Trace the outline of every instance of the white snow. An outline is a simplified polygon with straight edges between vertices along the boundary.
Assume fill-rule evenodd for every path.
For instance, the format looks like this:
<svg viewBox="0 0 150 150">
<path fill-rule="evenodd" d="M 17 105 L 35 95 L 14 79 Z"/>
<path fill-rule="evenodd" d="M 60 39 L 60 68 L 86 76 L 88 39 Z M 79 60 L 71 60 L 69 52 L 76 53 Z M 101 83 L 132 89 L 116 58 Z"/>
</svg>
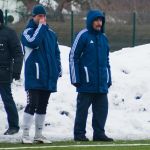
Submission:
<svg viewBox="0 0 150 150">
<path fill-rule="evenodd" d="M 14 19 L 13 23 L 15 23 L 19 21 L 20 17 L 21 17 L 19 13 L 22 12 L 26 12 L 26 9 L 24 5 L 21 1 L 13 0 L 0 0 L 0 9 L 4 10 L 2 11 L 5 12 L 5 10 L 8 10 L 8 16 L 11 15 L 15 18 Z M 54 10 L 56 10 L 57 6 L 58 8 L 58 3 L 54 0 L 39 0 L 41 1 L 39 2 L 45 6 L 51 7 Z M 73 9 L 74 13 L 79 13 L 80 11 L 80 5 L 78 5 L 75 3 L 74 5 L 74 3 L 70 6 L 72 6 L 72 11 Z M 68 14 L 71 12 L 66 9 L 63 9 L 62 12 L 64 14 Z M 4 14 L 5 16 L 5 13 Z"/>
<path fill-rule="evenodd" d="M 8 16 L 11 15 L 14 17 L 14 22 L 12 23 L 15 23 L 19 21 L 20 16 L 18 12 L 20 12 L 20 9 L 24 8 L 23 7 L 23 3 L 19 1 L 17 3 L 17 0 L 0 0 L 0 9 L 4 10 L 2 11 L 5 12 L 5 10 L 8 10 Z M 4 14 L 5 16 L 5 13 Z"/>
<path fill-rule="evenodd" d="M 112 23 L 117 24 L 117 23 L 126 24 L 128 22 L 125 20 L 114 17 L 110 15 L 108 15 L 106 16 L 106 20 L 108 23 Z"/>
<path fill-rule="evenodd" d="M 48 6 L 52 6 L 50 7 L 54 9 L 52 10 L 56 10 L 56 9 L 58 5 L 58 3 L 54 0 L 40 0 L 40 3 L 44 5 L 45 6 L 50 5 Z"/>
<path fill-rule="evenodd" d="M 0 9 L 4 10 L 2 11 L 5 12 L 5 10 L 8 10 L 8 16 L 11 15 L 14 17 L 14 22 L 12 23 L 15 23 L 19 21 L 20 17 L 19 13 L 22 12 L 26 11 L 25 10 L 25 7 L 23 3 L 19 1 L 15 0 L 0 0 Z M 49 5 L 55 10 L 57 8 L 58 4 L 55 0 L 40 0 L 40 3 L 46 6 Z M 5 13 L 4 14 L 5 16 Z"/>
<path fill-rule="evenodd" d="M 146 139 L 150 138 L 150 99 L 150 83 L 150 44 L 139 46 L 133 48 L 125 48 L 121 50 L 116 52 L 110 53 L 110 60 L 112 72 L 112 78 L 113 84 L 110 89 L 109 96 L 109 112 L 106 124 L 106 134 L 115 139 L 129 140 L 138 139 Z M 65 46 L 60 46 L 62 62 L 63 70 L 63 77 L 59 79 L 58 86 L 58 92 L 51 95 L 49 102 L 45 124 L 44 131 L 44 135 L 53 141 L 69 140 L 73 139 L 73 128 L 75 115 L 76 105 L 76 95 L 75 88 L 70 84 L 69 69 L 69 65 L 68 61 L 69 53 L 70 48 Z M 24 90 L 23 83 L 23 70 L 22 72 L 22 78 L 20 82 L 14 82 L 12 86 L 14 99 L 15 99 L 19 113 L 20 121 L 20 127 L 22 124 L 22 120 L 24 108 L 26 104 L 26 94 Z M 3 133 L 7 127 L 7 120 L 5 111 L 3 107 L 3 104 L 0 100 L 0 142 L 20 142 L 21 138 L 22 130 L 17 134 L 12 136 L 4 136 Z M 92 113 L 90 108 L 87 124 L 87 136 L 92 140 L 92 132 L 91 121 Z M 31 129 L 31 137 L 35 136 L 34 135 L 34 124 Z M 68 113 L 68 115 L 63 115 L 60 113 Z"/>
</svg>

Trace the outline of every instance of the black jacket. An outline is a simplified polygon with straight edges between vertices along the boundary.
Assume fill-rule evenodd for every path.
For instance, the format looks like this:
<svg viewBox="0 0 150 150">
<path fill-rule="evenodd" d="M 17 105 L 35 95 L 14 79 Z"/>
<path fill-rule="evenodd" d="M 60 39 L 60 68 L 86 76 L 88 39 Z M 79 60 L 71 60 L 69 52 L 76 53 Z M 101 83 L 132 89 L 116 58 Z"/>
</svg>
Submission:
<svg viewBox="0 0 150 150">
<path fill-rule="evenodd" d="M 23 56 L 21 48 L 21 45 L 19 40 L 15 31 L 11 29 L 10 28 L 3 25 L 1 25 L 0 28 L 0 83 L 11 83 L 14 76 L 20 76 L 22 66 Z"/>
</svg>

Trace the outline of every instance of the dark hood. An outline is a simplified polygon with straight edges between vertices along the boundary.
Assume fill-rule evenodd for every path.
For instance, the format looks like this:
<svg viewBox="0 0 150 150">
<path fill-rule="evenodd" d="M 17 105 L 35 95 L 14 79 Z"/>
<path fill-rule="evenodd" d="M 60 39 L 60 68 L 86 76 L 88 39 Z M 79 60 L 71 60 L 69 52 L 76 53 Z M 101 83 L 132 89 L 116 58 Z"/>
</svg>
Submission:
<svg viewBox="0 0 150 150">
<path fill-rule="evenodd" d="M 90 10 L 87 15 L 86 26 L 87 24 L 87 29 L 92 32 L 94 31 L 95 33 L 95 31 L 92 26 L 93 22 L 97 17 L 101 17 L 102 19 L 102 27 L 101 31 L 103 34 L 104 30 L 105 18 L 104 13 L 98 10 Z"/>
</svg>

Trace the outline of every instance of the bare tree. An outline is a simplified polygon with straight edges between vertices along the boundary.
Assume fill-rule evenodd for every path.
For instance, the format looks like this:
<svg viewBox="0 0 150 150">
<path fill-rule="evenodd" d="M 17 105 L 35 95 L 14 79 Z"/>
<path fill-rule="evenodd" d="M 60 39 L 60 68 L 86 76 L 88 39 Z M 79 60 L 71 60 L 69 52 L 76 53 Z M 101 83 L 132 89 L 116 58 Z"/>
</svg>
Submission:
<svg viewBox="0 0 150 150">
<path fill-rule="evenodd" d="M 93 0 L 74 0 L 74 2 L 76 2 L 80 4 L 81 5 L 81 9 L 84 10 L 88 10 L 92 9 L 93 5 Z"/>
<path fill-rule="evenodd" d="M 54 14 L 55 20 L 60 21 L 64 21 L 64 17 L 62 13 L 62 11 L 66 3 L 69 3 L 73 0 L 62 0 L 58 2 L 58 6 Z"/>
<path fill-rule="evenodd" d="M 39 4 L 40 0 L 18 0 L 16 1 L 21 1 L 25 6 L 27 10 L 27 13 L 30 14 L 34 5 Z"/>
<path fill-rule="evenodd" d="M 81 8 L 81 9 L 88 10 L 92 8 L 92 0 L 60 0 L 62 1 L 58 0 L 57 0 L 58 4 L 58 6 L 55 12 L 55 16 L 54 14 L 55 20 L 62 21 L 64 21 L 64 17 L 62 13 L 62 11 L 65 7 L 66 6 L 68 5 L 66 4 L 71 5 L 71 2 L 80 4 Z"/>
</svg>

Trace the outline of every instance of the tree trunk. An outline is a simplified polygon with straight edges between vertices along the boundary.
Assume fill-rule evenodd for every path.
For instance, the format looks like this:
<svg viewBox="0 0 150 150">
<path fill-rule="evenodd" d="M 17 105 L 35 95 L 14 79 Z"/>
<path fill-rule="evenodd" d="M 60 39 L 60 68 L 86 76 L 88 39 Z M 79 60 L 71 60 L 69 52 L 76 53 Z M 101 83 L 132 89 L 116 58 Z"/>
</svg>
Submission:
<svg viewBox="0 0 150 150">
<path fill-rule="evenodd" d="M 39 4 L 39 1 L 41 0 L 35 1 L 37 0 L 19 0 L 17 1 L 22 1 L 25 6 L 27 10 L 27 13 L 31 14 L 32 10 L 32 8 L 35 6 L 33 5 Z"/>
<path fill-rule="evenodd" d="M 55 20 L 58 21 L 65 21 L 64 17 L 62 13 L 62 9 L 63 10 L 65 4 L 70 2 L 73 0 L 61 0 L 58 4 L 58 6 L 54 14 Z"/>
</svg>

